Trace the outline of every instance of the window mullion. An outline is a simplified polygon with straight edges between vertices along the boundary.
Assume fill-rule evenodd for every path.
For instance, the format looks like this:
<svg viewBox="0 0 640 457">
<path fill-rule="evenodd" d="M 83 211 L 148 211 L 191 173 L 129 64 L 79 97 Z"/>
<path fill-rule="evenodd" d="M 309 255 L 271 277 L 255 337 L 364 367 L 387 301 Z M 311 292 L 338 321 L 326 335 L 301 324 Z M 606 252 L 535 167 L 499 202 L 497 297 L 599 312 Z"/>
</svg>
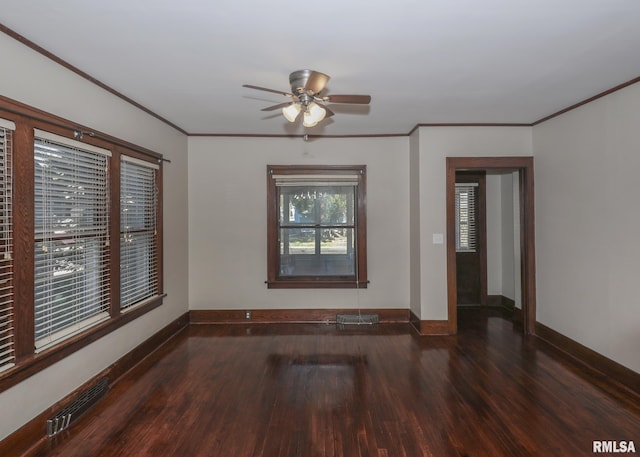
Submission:
<svg viewBox="0 0 640 457">
<path fill-rule="evenodd" d="M 34 231 L 34 161 L 33 146 L 34 138 L 33 129 L 28 121 L 21 119 L 22 122 L 17 122 L 13 140 L 14 152 L 14 207 L 21 209 L 14 212 L 13 225 L 15 242 L 14 249 L 22 254 L 15 256 L 14 262 L 15 298 L 15 342 L 16 364 L 33 355 L 34 347 L 34 289 L 33 284 L 35 272 L 33 235 Z"/>
</svg>

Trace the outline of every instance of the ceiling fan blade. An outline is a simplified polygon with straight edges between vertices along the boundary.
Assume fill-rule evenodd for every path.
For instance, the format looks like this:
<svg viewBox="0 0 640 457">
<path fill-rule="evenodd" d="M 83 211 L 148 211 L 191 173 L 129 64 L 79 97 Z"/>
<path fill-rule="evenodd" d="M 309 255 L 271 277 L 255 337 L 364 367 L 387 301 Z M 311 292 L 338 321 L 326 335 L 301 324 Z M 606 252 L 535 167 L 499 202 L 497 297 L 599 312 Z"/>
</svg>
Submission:
<svg viewBox="0 0 640 457">
<path fill-rule="evenodd" d="M 329 103 L 339 103 L 362 104 L 369 104 L 371 100 L 371 95 L 329 95 L 322 97 L 322 100 Z"/>
<path fill-rule="evenodd" d="M 314 94 L 318 94 L 323 90 L 330 78 L 328 75 L 315 71 L 311 71 L 308 78 L 304 88 L 306 92 L 311 92 Z"/>
<path fill-rule="evenodd" d="M 332 116 L 336 114 L 325 105 L 320 105 L 325 109 L 326 113 L 325 118 L 331 117 Z"/>
<path fill-rule="evenodd" d="M 248 85 L 246 84 L 242 86 L 242 87 L 269 92 L 278 94 L 289 97 L 294 97 L 294 95 L 290 93 L 282 91 L 271 89 L 253 85 Z"/>
<path fill-rule="evenodd" d="M 290 105 L 293 102 L 285 102 L 283 103 L 282 103 L 274 105 L 261 109 L 261 111 L 271 111 L 283 108 Z"/>
</svg>

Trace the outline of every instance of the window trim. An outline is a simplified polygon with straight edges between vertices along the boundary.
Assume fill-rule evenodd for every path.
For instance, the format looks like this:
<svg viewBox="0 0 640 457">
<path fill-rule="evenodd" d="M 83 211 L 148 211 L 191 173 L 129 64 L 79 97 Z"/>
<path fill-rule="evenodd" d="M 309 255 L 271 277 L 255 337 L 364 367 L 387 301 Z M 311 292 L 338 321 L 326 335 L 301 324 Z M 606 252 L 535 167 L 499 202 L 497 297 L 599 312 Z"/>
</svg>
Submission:
<svg viewBox="0 0 640 457">
<path fill-rule="evenodd" d="M 162 155 L 111 136 L 10 99 L 0 95 L 0 117 L 15 123 L 13 151 L 14 166 L 13 189 L 13 208 L 14 252 L 21 252 L 14 260 L 14 289 L 16 319 L 14 331 L 15 349 L 15 366 L 0 372 L 0 393 L 54 364 L 161 305 L 166 295 L 163 288 L 162 229 Z M 111 289 L 110 318 L 82 332 L 36 353 L 34 327 L 34 223 L 34 129 L 44 130 L 63 137 L 100 148 L 111 150 L 110 167 L 111 171 L 110 182 L 110 239 L 119 239 L 120 210 L 119 205 L 119 163 L 121 154 L 160 165 L 156 178 L 158 193 L 157 211 L 158 225 L 157 247 L 158 251 L 158 285 L 159 295 L 142 301 L 140 305 L 125 313 L 119 312 L 119 243 L 110 242 L 111 272 Z"/>
<path fill-rule="evenodd" d="M 268 288 L 366 288 L 368 283 L 367 272 L 366 202 L 366 165 L 267 165 L 267 279 L 266 283 Z M 313 175 L 318 176 L 355 175 L 359 176 L 355 194 L 356 198 L 355 207 L 355 226 L 356 271 L 353 276 L 316 276 L 280 277 L 279 272 L 280 253 L 279 238 L 279 207 L 278 194 L 275 175 Z"/>
</svg>

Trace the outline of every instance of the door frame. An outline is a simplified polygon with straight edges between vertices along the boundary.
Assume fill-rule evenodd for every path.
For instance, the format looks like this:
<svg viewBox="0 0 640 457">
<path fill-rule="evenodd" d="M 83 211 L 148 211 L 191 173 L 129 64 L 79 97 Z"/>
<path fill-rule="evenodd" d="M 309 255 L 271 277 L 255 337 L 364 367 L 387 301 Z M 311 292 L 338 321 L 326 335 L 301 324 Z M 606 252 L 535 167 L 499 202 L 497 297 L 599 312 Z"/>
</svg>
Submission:
<svg viewBox="0 0 640 457">
<path fill-rule="evenodd" d="M 536 311 L 535 266 L 535 228 L 534 205 L 534 161 L 532 156 L 517 156 L 513 157 L 446 157 L 446 207 L 447 291 L 448 313 L 448 333 L 452 335 L 457 333 L 457 292 L 455 236 L 455 191 L 456 171 L 469 170 L 479 171 L 483 170 L 518 171 L 519 175 L 520 225 L 521 290 L 522 316 L 524 333 L 528 335 L 535 334 Z"/>
</svg>

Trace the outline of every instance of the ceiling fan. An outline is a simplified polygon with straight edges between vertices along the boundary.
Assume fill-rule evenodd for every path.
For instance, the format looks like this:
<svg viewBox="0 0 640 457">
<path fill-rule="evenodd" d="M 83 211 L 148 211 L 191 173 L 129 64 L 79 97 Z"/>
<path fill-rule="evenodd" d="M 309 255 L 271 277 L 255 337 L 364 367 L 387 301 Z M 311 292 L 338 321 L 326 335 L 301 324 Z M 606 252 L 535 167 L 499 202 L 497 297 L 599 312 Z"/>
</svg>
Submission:
<svg viewBox="0 0 640 457">
<path fill-rule="evenodd" d="M 290 122 L 294 122 L 300 113 L 303 112 L 303 126 L 312 127 L 316 125 L 326 117 L 335 115 L 324 103 L 370 104 L 371 95 L 330 95 L 320 96 L 330 78 L 328 75 L 315 71 L 306 69 L 292 72 L 289 77 L 291 92 L 285 92 L 253 85 L 244 84 L 243 87 L 280 94 L 293 100 L 263 108 L 262 111 L 270 111 L 281 109 L 285 118 Z"/>
</svg>

